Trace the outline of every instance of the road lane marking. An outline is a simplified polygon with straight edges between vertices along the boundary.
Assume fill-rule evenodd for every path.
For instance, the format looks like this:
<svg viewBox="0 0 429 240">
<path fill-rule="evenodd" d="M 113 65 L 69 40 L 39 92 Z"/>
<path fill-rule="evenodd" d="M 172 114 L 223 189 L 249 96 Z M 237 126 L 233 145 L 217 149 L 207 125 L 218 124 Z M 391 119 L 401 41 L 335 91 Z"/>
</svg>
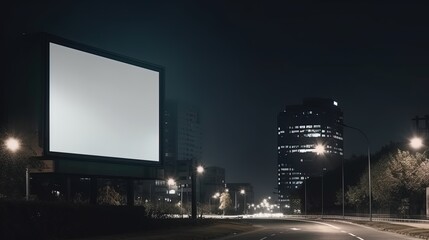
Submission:
<svg viewBox="0 0 429 240">
<path fill-rule="evenodd" d="M 338 230 L 343 233 L 347 233 L 347 232 L 342 230 L 338 227 L 327 223 L 315 221 L 303 220 L 299 220 L 297 221 L 307 222 L 314 223 L 318 224 L 325 225 Z M 364 240 L 364 239 L 355 235 L 351 233 L 348 233 L 350 235 L 360 240 Z M 293 228 L 292 230 L 294 230 Z"/>
<path fill-rule="evenodd" d="M 305 221 L 303 222 L 308 222 L 320 224 L 328 226 L 338 230 L 340 230 L 340 228 L 338 227 L 327 223 L 314 221 Z"/>
<path fill-rule="evenodd" d="M 271 236 L 275 236 L 277 234 L 274 233 L 272 234 L 271 235 Z"/>
<path fill-rule="evenodd" d="M 351 233 L 347 233 L 350 235 L 360 240 L 364 240 L 364 239 L 355 235 Z"/>
<path fill-rule="evenodd" d="M 264 237 L 259 240 L 264 240 L 268 238 L 266 237 Z"/>
</svg>

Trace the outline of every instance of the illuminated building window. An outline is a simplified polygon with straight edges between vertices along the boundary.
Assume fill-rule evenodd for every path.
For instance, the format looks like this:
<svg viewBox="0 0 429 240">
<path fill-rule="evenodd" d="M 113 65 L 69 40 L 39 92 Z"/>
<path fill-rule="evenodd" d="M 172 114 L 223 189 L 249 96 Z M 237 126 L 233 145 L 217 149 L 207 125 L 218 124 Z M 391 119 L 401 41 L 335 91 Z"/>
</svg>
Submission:
<svg viewBox="0 0 429 240">
<path fill-rule="evenodd" d="M 304 137 L 319 137 L 322 135 L 319 133 L 312 133 L 308 134 L 304 134 Z"/>
</svg>

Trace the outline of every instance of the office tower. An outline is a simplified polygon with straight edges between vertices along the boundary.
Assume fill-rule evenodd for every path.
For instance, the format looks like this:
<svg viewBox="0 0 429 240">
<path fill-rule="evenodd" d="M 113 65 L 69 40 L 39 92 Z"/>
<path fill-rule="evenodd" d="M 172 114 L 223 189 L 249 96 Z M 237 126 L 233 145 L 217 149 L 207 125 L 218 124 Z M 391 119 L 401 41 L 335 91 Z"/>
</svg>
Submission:
<svg viewBox="0 0 429 240">
<path fill-rule="evenodd" d="M 197 108 L 179 103 L 176 101 L 166 101 L 164 116 L 164 163 L 165 173 L 166 177 L 172 177 L 176 175 L 176 166 L 178 160 L 191 160 L 195 162 L 201 161 L 202 151 L 202 135 L 201 114 Z"/>
<path fill-rule="evenodd" d="M 164 121 L 164 140 L 163 144 L 164 152 L 164 175 L 166 179 L 171 178 L 175 179 L 178 189 L 178 193 L 182 202 L 186 203 L 190 201 L 191 187 L 191 172 L 197 163 L 201 162 L 202 152 L 202 130 L 201 115 L 199 109 L 194 107 L 171 100 L 165 102 Z"/>
<path fill-rule="evenodd" d="M 312 177 L 321 176 L 325 170 L 331 170 L 340 166 L 343 156 L 343 114 L 336 101 L 331 99 L 319 98 L 304 99 L 303 104 L 295 105 L 287 105 L 282 112 L 278 114 L 278 177 L 278 197 L 281 208 L 284 209 L 292 208 L 293 203 L 293 199 L 298 200 L 300 207 L 295 206 L 295 210 L 302 207 L 303 201 L 297 192 L 305 183 L 307 179 Z M 315 148 L 319 146 L 323 146 L 324 154 L 318 154 Z"/>
</svg>

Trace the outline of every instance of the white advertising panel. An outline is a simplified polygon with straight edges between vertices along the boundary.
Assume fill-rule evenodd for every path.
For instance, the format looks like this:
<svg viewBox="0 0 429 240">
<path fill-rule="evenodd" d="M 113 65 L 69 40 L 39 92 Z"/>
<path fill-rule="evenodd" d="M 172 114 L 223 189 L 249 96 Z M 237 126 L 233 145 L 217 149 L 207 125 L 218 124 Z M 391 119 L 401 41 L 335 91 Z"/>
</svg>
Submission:
<svg viewBox="0 0 429 240">
<path fill-rule="evenodd" d="M 50 42 L 49 47 L 49 117 L 48 121 L 49 133 L 49 152 L 56 153 L 74 154 L 136 160 L 159 161 L 160 105 L 160 72 L 139 66 L 126 63 Z"/>
</svg>

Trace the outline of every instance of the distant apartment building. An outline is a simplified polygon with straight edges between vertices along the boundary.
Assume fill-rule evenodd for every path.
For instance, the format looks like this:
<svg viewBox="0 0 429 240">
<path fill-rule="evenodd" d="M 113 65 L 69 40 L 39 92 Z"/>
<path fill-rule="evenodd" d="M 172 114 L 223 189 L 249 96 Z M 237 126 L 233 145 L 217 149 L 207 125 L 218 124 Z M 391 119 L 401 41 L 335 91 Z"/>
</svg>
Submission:
<svg viewBox="0 0 429 240">
<path fill-rule="evenodd" d="M 304 185 L 304 181 L 309 178 L 321 175 L 323 171 L 333 169 L 341 164 L 343 157 L 343 118 L 343 113 L 335 100 L 322 98 L 310 98 L 304 100 L 302 104 L 296 105 L 287 105 L 282 112 L 279 113 L 277 119 L 278 149 L 278 199 L 282 209 L 290 208 L 292 199 L 298 199 L 302 204 L 303 200 L 295 194 Z M 325 151 L 323 156 L 317 156 L 315 149 L 318 145 L 324 146 Z"/>
</svg>

